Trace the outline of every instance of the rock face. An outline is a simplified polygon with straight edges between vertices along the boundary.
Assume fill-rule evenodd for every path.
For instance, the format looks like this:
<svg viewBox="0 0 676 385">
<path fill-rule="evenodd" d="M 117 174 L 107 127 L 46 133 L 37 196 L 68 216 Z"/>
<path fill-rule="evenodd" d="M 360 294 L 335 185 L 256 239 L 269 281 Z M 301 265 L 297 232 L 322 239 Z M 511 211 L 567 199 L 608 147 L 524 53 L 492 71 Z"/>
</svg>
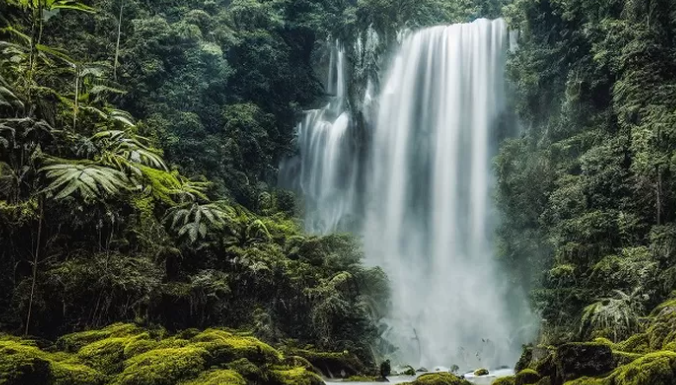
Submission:
<svg viewBox="0 0 676 385">
<path fill-rule="evenodd" d="M 568 343 L 557 348 L 556 353 L 556 368 L 558 380 L 563 382 L 586 376 L 590 377 L 603 375 L 608 373 L 614 369 L 614 360 L 611 348 L 607 345 L 596 343 Z"/>
</svg>

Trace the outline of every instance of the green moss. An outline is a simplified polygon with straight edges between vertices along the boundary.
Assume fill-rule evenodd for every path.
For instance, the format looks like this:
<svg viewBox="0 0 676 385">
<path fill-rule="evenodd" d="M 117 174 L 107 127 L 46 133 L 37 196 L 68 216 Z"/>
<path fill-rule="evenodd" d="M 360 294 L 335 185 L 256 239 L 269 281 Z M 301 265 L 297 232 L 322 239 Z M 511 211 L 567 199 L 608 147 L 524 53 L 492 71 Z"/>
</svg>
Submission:
<svg viewBox="0 0 676 385">
<path fill-rule="evenodd" d="M 640 333 L 632 336 L 628 339 L 617 344 L 616 345 L 616 349 L 620 351 L 634 353 L 646 353 L 650 351 L 650 336 L 646 333 Z"/>
<path fill-rule="evenodd" d="M 104 339 L 114 337 L 127 337 L 144 333 L 138 326 L 131 324 L 125 324 L 117 323 L 101 329 L 74 333 L 63 336 L 57 340 L 57 346 L 62 349 L 67 351 L 76 352 L 80 349 L 85 346 Z"/>
<path fill-rule="evenodd" d="M 172 385 L 181 380 L 193 378 L 204 369 L 205 363 L 204 357 L 209 353 L 206 350 L 194 347 L 188 347 L 184 348 L 174 348 L 153 350 L 134 357 L 125 362 L 125 369 L 118 377 L 114 384 L 117 385 Z"/>
<path fill-rule="evenodd" d="M 509 376 L 507 377 L 502 377 L 497 379 L 492 382 L 492 385 L 515 385 L 515 376 Z"/>
<path fill-rule="evenodd" d="M 75 356 L 64 353 L 52 354 L 41 350 L 30 342 L 14 339 L 10 340 L 0 341 L 0 384 L 5 385 L 43 384 L 58 385 L 99 385 L 105 381 L 105 376 L 97 371 L 78 362 Z"/>
<path fill-rule="evenodd" d="M 253 337 L 239 335 L 223 330 L 213 329 L 209 329 L 193 337 L 191 341 L 194 346 L 200 347 L 210 352 L 211 358 L 209 365 L 217 365 L 229 362 L 238 359 L 245 358 L 256 363 L 275 363 L 280 361 L 282 357 L 280 353 L 270 346 Z"/>
<path fill-rule="evenodd" d="M 124 349 L 131 339 L 123 337 L 116 337 L 114 338 L 108 338 L 94 342 L 81 348 L 78 355 L 84 362 L 96 369 L 108 374 L 116 373 L 122 371 L 122 364 L 124 360 Z"/>
<path fill-rule="evenodd" d="M 527 385 L 536 384 L 540 380 L 541 376 L 535 370 L 531 369 L 525 369 L 516 374 L 515 379 L 515 385 Z"/>
<path fill-rule="evenodd" d="M 272 371 L 273 382 L 282 385 L 324 385 L 324 382 L 321 377 L 300 367 L 284 370 L 276 370 Z"/>
<path fill-rule="evenodd" d="M 320 370 L 324 376 L 329 377 L 345 372 L 345 376 L 349 377 L 362 374 L 367 371 L 362 362 L 355 356 L 347 352 L 318 352 L 306 349 L 291 349 L 286 352 L 290 355 L 298 356 L 304 358 L 312 364 L 312 366 Z"/>
<path fill-rule="evenodd" d="M 232 370 L 217 370 L 206 372 L 201 374 L 197 379 L 182 383 L 184 385 L 246 385 L 246 382 L 242 376 L 238 373 Z"/>
<path fill-rule="evenodd" d="M 322 372 L 306 359 L 302 357 L 296 356 L 292 356 L 290 357 L 285 357 L 283 363 L 291 367 L 303 367 L 307 370 L 322 376 Z"/>
<path fill-rule="evenodd" d="M 124 354 L 125 358 L 130 358 L 148 351 L 159 348 L 159 343 L 155 340 L 135 338 L 125 346 L 124 350 Z"/>
<path fill-rule="evenodd" d="M 565 385 L 604 385 L 604 379 L 595 378 L 587 377 L 583 377 L 581 378 L 566 382 Z"/>
<path fill-rule="evenodd" d="M 648 354 L 627 365 L 618 368 L 612 376 L 613 384 L 618 385 L 672 385 L 676 383 L 676 352 L 666 351 L 662 351 Z"/>
<path fill-rule="evenodd" d="M 472 385 L 468 381 L 460 378 L 450 373 L 428 373 L 420 376 L 414 381 L 409 383 L 415 385 Z"/>
<path fill-rule="evenodd" d="M 59 362 L 52 362 L 50 367 L 52 374 L 52 385 L 98 385 L 106 382 L 106 377 L 101 373 L 85 365 L 75 363 Z"/>
<path fill-rule="evenodd" d="M 50 363 L 39 349 L 33 346 L 28 346 L 16 341 L 10 340 L 0 341 L 0 384 L 5 385 L 38 384 L 46 383 L 50 375 Z"/>
<path fill-rule="evenodd" d="M 268 373 L 263 371 L 260 367 L 252 363 L 246 359 L 239 359 L 228 364 L 226 368 L 233 370 L 237 372 L 243 376 L 251 382 L 256 383 L 268 383 Z"/>
<path fill-rule="evenodd" d="M 481 368 L 474 371 L 474 373 L 475 376 L 485 376 L 489 374 L 489 372 L 488 370 L 484 368 Z"/>
<path fill-rule="evenodd" d="M 614 362 L 616 367 L 628 364 L 639 358 L 640 358 L 644 355 L 637 353 L 633 353 L 617 351 L 613 351 L 613 356 Z"/>
<path fill-rule="evenodd" d="M 344 379 L 343 382 L 377 382 L 378 378 L 374 376 L 351 376 L 351 377 Z"/>
</svg>

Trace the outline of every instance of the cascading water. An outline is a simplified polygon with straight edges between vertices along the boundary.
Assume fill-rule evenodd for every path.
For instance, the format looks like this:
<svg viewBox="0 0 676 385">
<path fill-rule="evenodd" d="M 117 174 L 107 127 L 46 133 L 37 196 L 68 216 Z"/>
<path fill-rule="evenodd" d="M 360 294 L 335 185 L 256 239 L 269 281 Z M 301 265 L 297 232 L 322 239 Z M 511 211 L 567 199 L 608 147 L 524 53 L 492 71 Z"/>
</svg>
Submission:
<svg viewBox="0 0 676 385">
<path fill-rule="evenodd" d="M 490 159 L 491 155 L 491 131 L 504 107 L 504 88 L 503 75 L 507 36 L 506 24 L 501 20 L 491 21 L 481 19 L 473 23 L 429 28 L 409 35 L 404 41 L 391 69 L 380 98 L 380 108 L 373 140 L 371 196 L 376 196 L 367 215 L 365 229 L 366 252 L 370 262 L 383 267 L 393 283 L 391 336 L 410 362 L 472 367 L 504 364 L 510 362 L 510 328 L 493 262 Z"/>
<path fill-rule="evenodd" d="M 356 161 L 352 154 L 350 143 L 349 129 L 351 122 L 347 107 L 346 66 L 345 50 L 337 42 L 331 51 L 328 78 L 326 88 L 331 97 L 329 103 L 321 109 L 306 111 L 304 120 L 297 126 L 297 139 L 300 152 L 299 156 L 283 165 L 281 179 L 287 182 L 295 180 L 295 187 L 300 189 L 306 201 L 306 214 L 305 227 L 309 232 L 325 234 L 337 230 L 343 221 L 350 217 L 353 207 L 356 179 Z"/>
<path fill-rule="evenodd" d="M 357 165 L 348 145 L 349 115 L 344 109 L 345 91 L 338 80 L 336 98 L 324 109 L 310 112 L 299 128 L 301 187 L 311 209 L 306 217 L 309 229 L 320 232 L 334 231 L 346 215 L 354 211 L 356 197 L 366 206 L 359 230 L 363 236 L 368 264 L 382 266 L 392 283 L 391 309 L 386 337 L 398 348 L 403 362 L 430 367 L 457 365 L 465 369 L 513 364 L 518 356 L 521 340 L 515 337 L 505 299 L 506 288 L 497 273 L 492 240 L 495 218 L 491 202 L 492 178 L 490 163 L 497 141 L 494 133 L 498 119 L 505 109 L 504 67 L 510 39 L 504 21 L 480 19 L 472 23 L 428 28 L 405 36 L 378 95 L 369 83 L 364 102 L 365 121 L 372 127 L 367 164 Z M 356 194 L 357 172 L 365 173 L 364 184 Z M 338 49 L 338 78 L 342 77 L 344 58 Z"/>
</svg>

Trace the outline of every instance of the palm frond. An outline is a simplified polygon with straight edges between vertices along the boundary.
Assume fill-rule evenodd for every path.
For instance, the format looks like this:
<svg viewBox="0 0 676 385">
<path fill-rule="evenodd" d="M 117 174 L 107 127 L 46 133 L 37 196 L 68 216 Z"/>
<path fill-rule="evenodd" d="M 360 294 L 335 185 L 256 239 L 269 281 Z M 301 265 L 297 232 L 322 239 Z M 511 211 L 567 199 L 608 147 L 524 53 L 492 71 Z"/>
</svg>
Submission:
<svg viewBox="0 0 676 385">
<path fill-rule="evenodd" d="M 77 193 L 85 200 L 89 200 L 103 197 L 107 195 L 114 195 L 129 187 L 127 177 L 121 172 L 114 169 L 89 162 L 80 162 L 61 160 L 53 160 L 52 163 L 42 168 L 40 172 L 44 172 L 47 179 L 51 180 L 51 182 L 44 191 L 55 194 L 54 199 L 62 199 Z"/>
</svg>

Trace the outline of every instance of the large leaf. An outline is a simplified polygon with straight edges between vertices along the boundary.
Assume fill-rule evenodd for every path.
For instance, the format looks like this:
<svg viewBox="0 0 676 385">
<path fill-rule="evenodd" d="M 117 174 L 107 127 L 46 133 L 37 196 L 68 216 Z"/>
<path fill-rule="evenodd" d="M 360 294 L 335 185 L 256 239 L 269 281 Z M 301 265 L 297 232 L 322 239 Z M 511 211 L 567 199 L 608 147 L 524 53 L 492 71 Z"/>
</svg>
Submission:
<svg viewBox="0 0 676 385">
<path fill-rule="evenodd" d="M 54 198 L 58 200 L 65 198 L 77 193 L 83 198 L 87 200 L 99 198 L 108 195 L 113 195 L 117 194 L 122 190 L 128 187 L 128 181 L 125 174 L 117 170 L 88 162 L 81 162 L 61 161 L 60 163 L 56 163 L 46 166 L 41 170 L 51 182 L 45 191 L 51 192 L 55 194 Z"/>
</svg>

